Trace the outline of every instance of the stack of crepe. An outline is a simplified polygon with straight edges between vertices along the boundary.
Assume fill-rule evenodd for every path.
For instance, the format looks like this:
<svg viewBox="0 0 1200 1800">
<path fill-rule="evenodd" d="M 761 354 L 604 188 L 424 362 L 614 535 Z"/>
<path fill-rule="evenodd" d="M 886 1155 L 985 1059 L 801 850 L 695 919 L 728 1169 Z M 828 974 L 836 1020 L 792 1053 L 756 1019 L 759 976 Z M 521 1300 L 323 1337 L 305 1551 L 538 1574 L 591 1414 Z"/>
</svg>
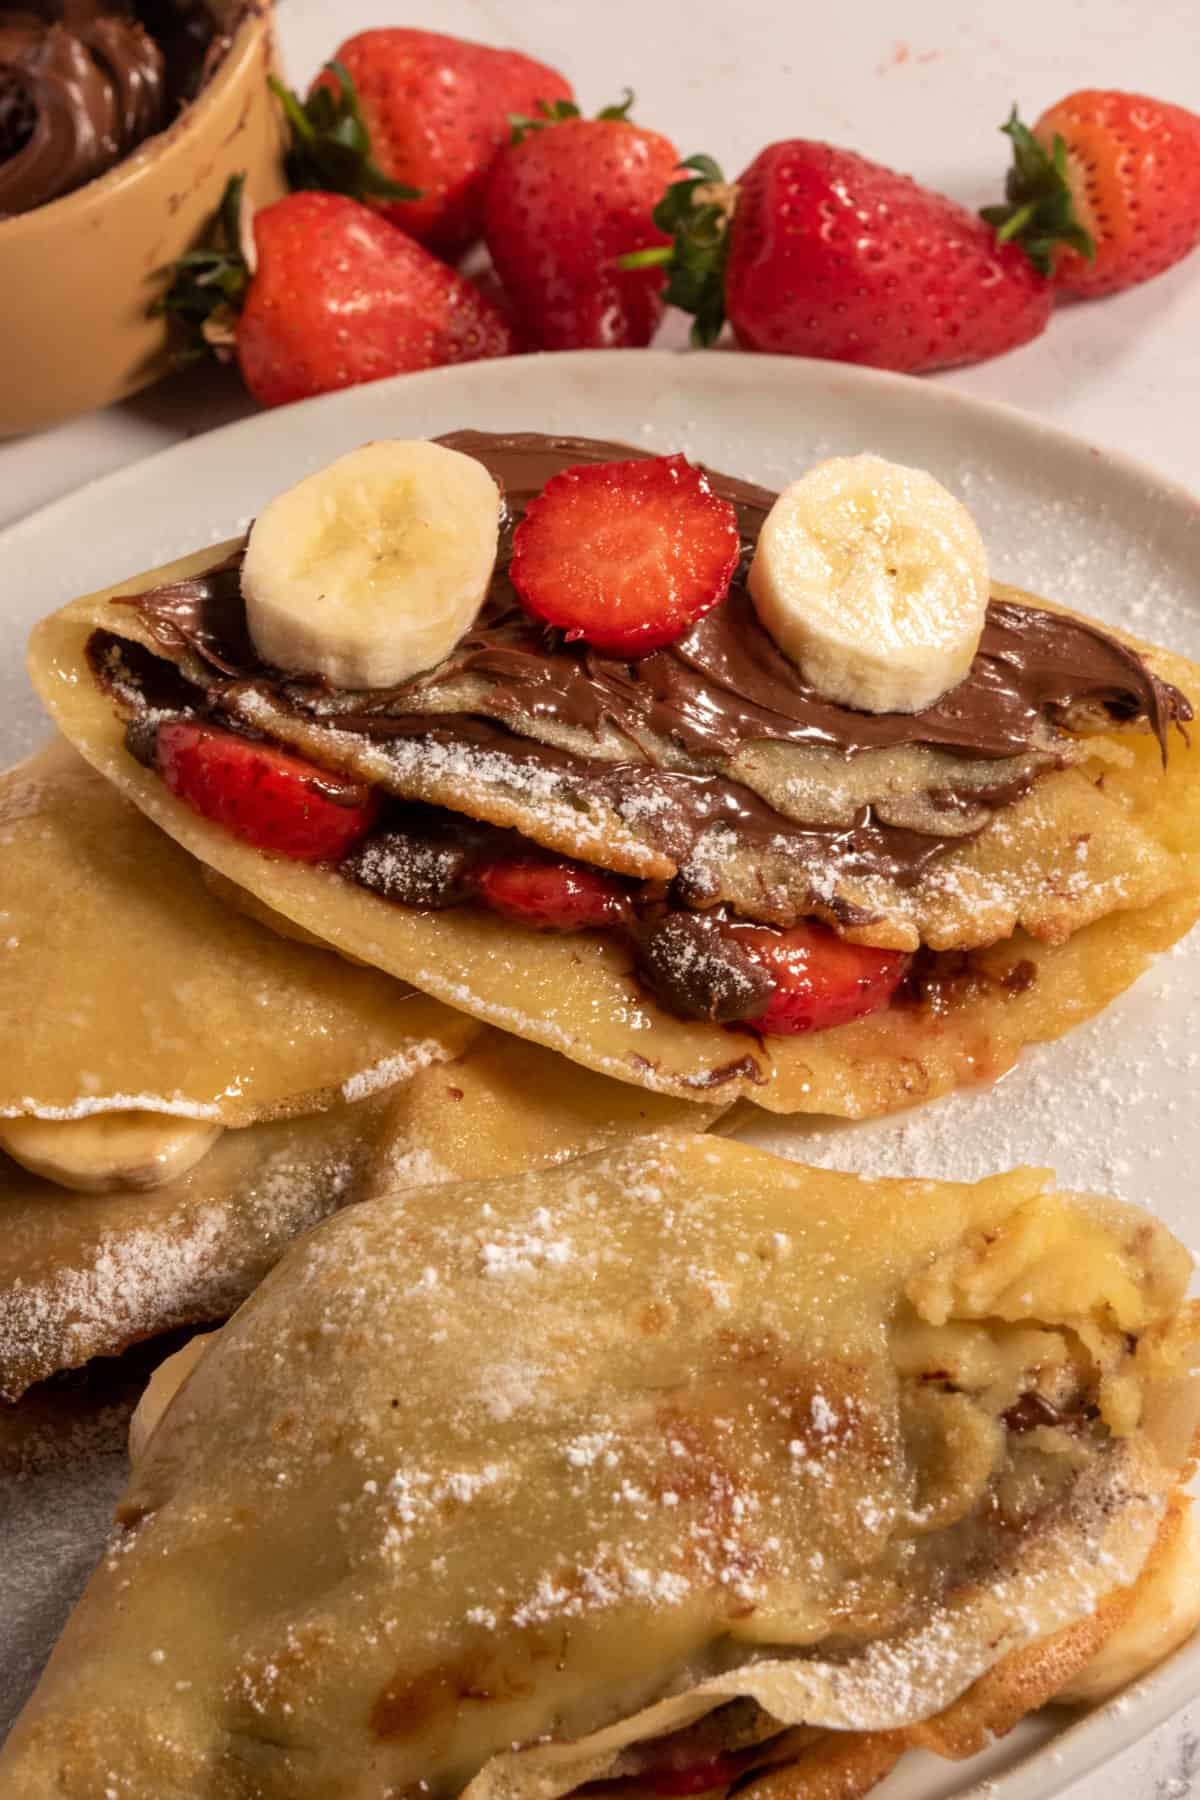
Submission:
<svg viewBox="0 0 1200 1800">
<path fill-rule="evenodd" d="M 962 839 L 927 880 L 830 899 L 848 936 L 944 957 L 923 999 L 800 1038 L 766 1038 L 672 1015 L 639 985 L 624 949 L 600 935 L 552 936 L 468 906 L 432 913 L 396 905 L 327 868 L 265 856 L 182 805 L 126 748 L 124 708 L 98 675 L 97 642 L 207 694 L 220 683 L 194 643 L 128 602 L 141 589 L 175 594 L 222 557 L 211 551 L 65 608 L 35 634 L 31 673 L 64 736 L 0 781 L 0 1301 L 0 1400 L 173 1328 L 233 1320 L 161 1370 L 140 1412 L 136 1464 L 113 1542 L 0 1761 L 0 1792 L 68 1800 L 381 1800 L 402 1794 L 520 1800 L 754 1790 L 758 1800 L 854 1800 L 913 1744 L 961 1757 L 1054 1695 L 1094 1699 L 1174 1648 L 1200 1608 L 1185 1484 L 1200 1412 L 1187 1255 L 1156 1222 L 1115 1202 L 1055 1193 L 1046 1174 L 1022 1170 L 970 1188 L 820 1175 L 701 1135 L 739 1097 L 774 1110 L 870 1116 L 1003 1072 L 1026 1043 L 1058 1035 L 1106 1004 L 1200 916 L 1200 751 L 1175 727 L 1200 700 L 1200 669 L 1117 635 L 1151 699 L 1135 719 L 1125 689 L 1093 717 L 1041 723 L 1015 777 L 1022 796 L 993 809 L 969 757 L 952 770 Z M 456 772 L 358 742 L 331 717 L 275 710 L 234 670 L 241 720 L 326 764 L 616 871 L 685 883 L 696 871 L 651 855 L 626 817 L 478 763 Z M 520 753 L 549 740 L 536 708 L 522 714 L 487 676 L 444 668 L 406 692 L 407 710 L 500 721 Z M 837 806 L 827 754 L 765 744 L 718 773 L 782 807 L 791 782 Z M 909 753 L 856 768 L 897 830 L 919 829 L 950 763 Z M 606 723 L 591 740 L 554 741 L 557 759 L 651 766 L 663 746 L 614 737 Z M 718 897 L 751 904 L 762 870 L 728 863 Z M 540 476 L 582 453 L 520 439 Z M 751 531 L 769 496 L 731 483 Z M 127 1126 L 154 1153 L 120 1161 Z"/>
<path fill-rule="evenodd" d="M 0 778 L 0 1140 L 41 1172 L 0 1153 L 0 1399 L 11 1402 L 42 1379 L 176 1326 L 225 1317 L 256 1285 L 295 1235 L 406 1167 L 428 1180 L 539 1164 L 692 1113 L 678 1103 L 619 1088 L 527 1045 L 512 1044 L 437 1000 L 244 915 L 214 896 L 194 861 L 60 740 Z M 183 1128 L 196 1159 L 164 1182 L 143 1153 L 160 1131 L 168 1148 Z M 138 1126 L 139 1162 L 124 1171 L 110 1135 L 131 1119 Z"/>
<path fill-rule="evenodd" d="M 618 1080 L 701 1103 L 742 1099 L 775 1111 L 870 1117 L 1003 1074 L 1027 1044 L 1057 1037 L 1106 1006 L 1200 917 L 1200 745 L 1185 722 L 1200 701 L 1200 669 L 1181 657 L 999 585 L 993 592 L 994 643 L 977 676 L 995 743 L 936 748 L 963 735 L 940 714 L 913 738 L 848 757 L 825 742 L 746 740 L 732 758 L 711 747 L 719 659 L 703 639 L 687 649 L 716 671 L 704 680 L 676 657 L 649 685 L 687 683 L 686 741 L 667 741 L 658 706 L 624 728 L 614 694 L 629 682 L 611 659 L 581 724 L 563 698 L 587 688 L 598 659 L 580 644 L 542 652 L 530 621 L 513 626 L 503 547 L 490 602 L 497 619 L 429 672 L 391 691 L 354 693 L 282 678 L 257 660 L 247 638 L 235 540 L 75 602 L 40 625 L 31 643 L 31 677 L 57 724 L 84 756 L 195 857 L 290 923 L 460 1010 Z M 162 694 L 182 697 L 393 795 L 517 831 L 531 843 L 623 875 L 671 883 L 781 924 L 780 897 L 802 913 L 825 910 L 854 941 L 937 953 L 923 1001 L 796 1038 L 760 1037 L 669 1012 L 637 981 L 627 948 L 600 933 L 556 937 L 466 905 L 433 912 L 396 904 L 327 868 L 267 857 L 182 803 L 125 748 L 124 724 Z M 886 834 L 933 833 L 943 849 L 913 880 L 841 879 L 818 905 L 799 835 L 779 857 L 709 833 L 688 857 L 665 841 L 657 815 L 671 779 L 731 781 L 748 802 L 836 833 L 867 808 Z M 569 463 L 638 452 L 589 440 L 461 433 L 443 441 L 482 458 L 503 483 L 510 522 L 545 481 Z M 1004 699 L 1012 609 L 1025 618 L 1066 621 L 1066 639 L 1032 640 L 1045 665 L 1020 705 Z M 713 486 L 736 504 L 745 541 L 753 541 L 774 496 L 717 474 Z M 727 618 L 735 638 L 759 630 L 740 581 L 704 624 Z M 827 705 L 818 723 L 842 731 L 863 716 Z M 1055 704 L 1081 684 L 1087 704 Z M 1099 677 L 1080 674 L 1100 644 Z"/>
</svg>

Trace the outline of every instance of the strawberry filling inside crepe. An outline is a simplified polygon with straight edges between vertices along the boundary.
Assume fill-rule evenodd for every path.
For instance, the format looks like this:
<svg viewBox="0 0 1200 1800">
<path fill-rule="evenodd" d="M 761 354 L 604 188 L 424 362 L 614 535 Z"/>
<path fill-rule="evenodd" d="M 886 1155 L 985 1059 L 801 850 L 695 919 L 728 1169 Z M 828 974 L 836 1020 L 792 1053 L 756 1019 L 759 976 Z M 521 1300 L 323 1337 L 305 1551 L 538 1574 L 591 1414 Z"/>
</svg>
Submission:
<svg viewBox="0 0 1200 1800">
<path fill-rule="evenodd" d="M 498 553 L 473 620 L 435 664 L 383 685 L 355 686 L 263 658 L 246 582 L 254 552 L 241 547 L 190 577 L 117 601 L 132 636 L 98 628 L 88 642 L 89 667 L 127 721 L 126 748 L 189 807 L 267 855 L 322 864 L 397 906 L 429 912 L 482 908 L 539 933 L 601 933 L 624 948 L 631 980 L 671 1015 L 773 1037 L 831 1028 L 893 1005 L 938 1005 L 954 985 L 966 952 L 1011 938 L 1016 926 L 1061 939 L 1105 909 L 1101 882 L 1044 874 L 1034 907 L 995 848 L 1032 796 L 1063 809 L 1083 861 L 1120 836 L 1115 819 L 1095 821 L 1116 734 L 1152 731 L 1165 765 L 1173 733 L 1191 718 L 1190 702 L 1124 641 L 1073 615 L 981 591 L 977 644 L 960 679 L 915 710 L 871 710 L 829 697 L 767 626 L 790 601 L 755 575 L 774 496 L 743 482 L 705 474 L 679 457 L 641 458 L 591 440 L 459 433 L 441 443 L 485 466 L 502 494 Z M 906 669 L 903 643 L 860 679 L 892 694 Z M 1005 980 L 1033 979 L 1033 966 L 1018 962 Z M 370 645 L 362 668 L 384 666 Z"/>
</svg>

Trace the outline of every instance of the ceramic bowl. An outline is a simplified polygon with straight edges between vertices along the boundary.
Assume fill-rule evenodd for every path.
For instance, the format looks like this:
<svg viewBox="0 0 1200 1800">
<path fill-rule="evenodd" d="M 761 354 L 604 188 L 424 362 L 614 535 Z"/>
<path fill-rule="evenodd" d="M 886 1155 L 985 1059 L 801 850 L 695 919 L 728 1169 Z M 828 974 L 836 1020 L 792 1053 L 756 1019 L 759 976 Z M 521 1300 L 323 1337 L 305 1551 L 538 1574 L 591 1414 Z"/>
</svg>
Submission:
<svg viewBox="0 0 1200 1800">
<path fill-rule="evenodd" d="M 230 46 L 202 90 L 170 125 L 101 177 L 42 207 L 0 221 L 0 437 L 28 432 L 129 395 L 169 372 L 167 321 L 149 310 L 164 288 L 171 262 L 200 240 L 220 201 L 229 175 L 244 169 L 248 198 L 259 206 L 283 194 L 283 132 L 278 108 L 265 83 L 275 57 L 270 0 L 230 1 Z"/>
</svg>

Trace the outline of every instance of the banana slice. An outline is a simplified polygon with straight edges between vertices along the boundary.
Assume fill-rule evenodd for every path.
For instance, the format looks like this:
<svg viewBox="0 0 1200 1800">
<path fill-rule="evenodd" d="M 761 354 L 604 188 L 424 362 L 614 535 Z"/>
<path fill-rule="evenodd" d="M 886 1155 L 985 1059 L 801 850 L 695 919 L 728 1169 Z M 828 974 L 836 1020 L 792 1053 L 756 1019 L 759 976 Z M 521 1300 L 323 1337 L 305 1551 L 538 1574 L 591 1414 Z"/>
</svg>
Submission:
<svg viewBox="0 0 1200 1800">
<path fill-rule="evenodd" d="M 25 1116 L 0 1120 L 0 1148 L 31 1172 L 58 1185 L 80 1192 L 96 1193 L 157 1188 L 184 1175 L 200 1161 L 221 1134 L 221 1125 L 144 1111 L 102 1113 L 78 1119 L 51 1120 Z"/>
<path fill-rule="evenodd" d="M 130 1419 L 128 1441 L 130 1461 L 135 1464 L 140 1461 L 166 1410 L 217 1332 L 198 1332 L 179 1350 L 164 1360 L 153 1373 Z"/>
<path fill-rule="evenodd" d="M 248 630 L 264 660 L 289 673 L 322 675 L 341 688 L 392 686 L 442 661 L 472 623 L 487 592 L 497 552 L 501 499 L 497 486 L 481 463 L 462 453 L 425 440 L 382 440 L 353 451 L 279 495 L 260 512 L 249 534 L 242 575 Z"/>
<path fill-rule="evenodd" d="M 763 624 L 817 692 L 840 704 L 869 712 L 919 712 L 964 678 L 976 653 L 985 619 L 989 588 L 988 556 L 968 510 L 929 474 L 868 455 L 824 461 L 783 491 L 771 509 L 760 534 L 749 577 L 750 593 Z"/>
</svg>

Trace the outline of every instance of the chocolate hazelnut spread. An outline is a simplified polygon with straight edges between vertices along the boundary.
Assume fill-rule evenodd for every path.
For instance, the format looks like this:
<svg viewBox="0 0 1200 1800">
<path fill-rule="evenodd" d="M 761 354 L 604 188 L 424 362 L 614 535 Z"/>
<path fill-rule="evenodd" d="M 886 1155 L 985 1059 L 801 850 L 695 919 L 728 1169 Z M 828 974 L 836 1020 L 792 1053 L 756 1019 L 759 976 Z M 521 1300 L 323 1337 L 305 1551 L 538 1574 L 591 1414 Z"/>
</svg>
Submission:
<svg viewBox="0 0 1200 1800">
<path fill-rule="evenodd" d="M 649 733 L 698 753 L 724 753 L 761 739 L 831 747 L 847 757 L 902 744 L 928 745 L 969 759 L 1001 761 L 1029 748 L 1044 720 L 1069 721 L 1082 709 L 1100 709 L 1115 722 L 1147 721 L 1165 753 L 1169 725 L 1191 717 L 1187 699 L 1154 675 L 1136 653 L 1091 624 L 1051 611 L 994 599 L 978 653 L 965 681 L 921 714 L 865 714 L 817 696 L 763 629 L 740 581 L 723 603 L 670 647 L 630 663 L 603 656 L 532 620 L 517 603 L 506 574 L 513 526 L 546 479 L 573 462 L 629 456 L 628 447 L 580 438 L 459 432 L 441 440 L 482 460 L 505 491 L 507 522 L 491 592 L 473 629 L 438 670 L 398 687 L 338 698 L 337 729 L 381 740 L 404 738 L 501 750 L 514 763 L 562 770 L 581 792 L 625 806 L 641 795 L 658 844 L 677 861 L 717 821 L 760 843 L 786 838 L 789 852 L 815 870 L 880 873 L 908 886 L 955 838 L 886 825 L 863 808 L 848 825 L 808 825 L 780 814 L 745 786 L 717 774 L 691 774 L 640 763 L 589 759 L 506 729 L 502 716 L 552 719 L 597 735 L 609 720 L 635 742 Z M 267 688 L 292 711 L 320 716 L 331 693 L 326 683 L 282 678 L 259 662 L 249 637 L 239 583 L 239 552 L 197 576 L 130 600 L 165 651 L 192 650 L 219 677 L 209 695 L 220 703 L 222 682 Z M 489 717 L 415 710 L 416 695 L 453 680 L 466 668 L 489 676 Z M 737 507 L 748 554 L 773 496 L 745 482 L 714 473 L 713 487 Z M 1029 782 L 1008 780 L 972 792 L 995 808 L 1021 797 Z M 948 816 L 960 802 L 950 788 L 935 799 Z"/>
<path fill-rule="evenodd" d="M 840 706 L 815 693 L 761 625 L 744 584 L 736 578 L 728 598 L 669 647 L 630 665 L 545 632 L 520 606 L 503 571 L 508 561 L 502 546 L 498 577 L 477 625 L 434 678 L 445 681 L 469 667 L 498 681 L 522 712 L 598 730 L 608 720 L 634 738 L 649 729 L 700 754 L 729 753 L 748 741 L 762 739 L 829 746 L 847 755 L 904 744 L 921 744 L 973 757 L 1003 759 L 1028 748 L 1040 717 L 1064 718 L 1080 705 L 1102 705 L 1116 720 L 1146 718 L 1164 748 L 1171 719 L 1188 716 L 1182 697 L 1152 675 L 1140 657 L 1098 628 L 1049 611 L 993 600 L 974 665 L 964 681 L 920 714 L 868 714 Z M 510 527 L 549 477 L 571 463 L 641 455 L 627 447 L 584 439 L 459 432 L 441 441 L 485 462 L 505 491 Z M 769 490 L 710 472 L 713 489 L 736 506 L 748 557 L 774 496 Z"/>
<path fill-rule="evenodd" d="M 196 91 L 218 36 L 215 21 L 199 8 L 131 5 L 119 0 L 29 0 L 19 8 L 0 7 L 0 217 L 26 212 L 70 192 L 107 171 L 168 123 L 174 108 Z"/>
</svg>

